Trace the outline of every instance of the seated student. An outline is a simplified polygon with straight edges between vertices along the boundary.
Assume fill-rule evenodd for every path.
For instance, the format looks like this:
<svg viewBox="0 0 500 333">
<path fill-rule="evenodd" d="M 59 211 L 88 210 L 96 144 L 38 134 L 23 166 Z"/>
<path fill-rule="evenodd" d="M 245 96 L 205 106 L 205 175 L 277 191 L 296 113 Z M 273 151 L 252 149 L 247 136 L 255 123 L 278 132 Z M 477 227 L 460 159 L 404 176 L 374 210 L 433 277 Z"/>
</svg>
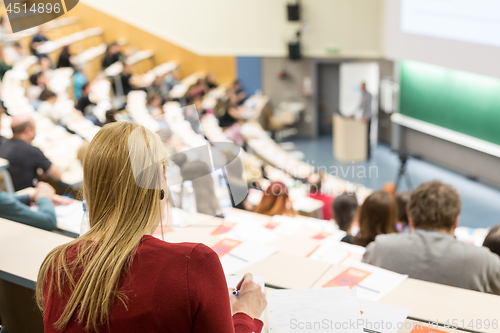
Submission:
<svg viewBox="0 0 500 333">
<path fill-rule="evenodd" d="M 483 243 L 483 246 L 489 248 L 491 252 L 492 252 L 500 256 L 500 225 L 496 225 L 490 230 Z"/>
<path fill-rule="evenodd" d="M 157 76 L 153 82 L 147 89 L 147 91 L 146 91 L 148 95 L 158 95 L 162 98 L 162 102 L 168 98 L 168 94 L 169 90 L 167 86 L 164 82 L 162 77 L 158 76 Z"/>
<path fill-rule="evenodd" d="M 42 71 L 37 73 L 33 74 L 29 77 L 30 84 L 27 89 L 26 95 L 31 105 L 36 109 L 37 109 L 41 102 L 40 97 L 41 92 L 47 88 L 47 80 L 45 75 Z"/>
<path fill-rule="evenodd" d="M 4 54 L 4 50 L 0 50 L 0 55 L 2 55 L 0 58 L 0 81 L 4 79 L 3 78 L 5 74 L 7 71 L 12 69 L 12 67 L 13 63 L 3 55 Z"/>
<path fill-rule="evenodd" d="M 226 111 L 219 119 L 219 123 L 220 127 L 224 128 L 232 126 L 238 119 L 236 116 L 238 112 L 238 111 L 237 107 L 233 105 L 229 105 Z"/>
<path fill-rule="evenodd" d="M 131 70 L 131 66 L 127 64 L 124 64 L 122 74 L 121 72 L 120 78 L 123 90 L 124 95 L 128 95 L 129 92 L 133 90 L 133 88 L 131 82 L 132 73 Z"/>
<path fill-rule="evenodd" d="M 240 119 L 232 125 L 225 129 L 224 132 L 227 137 L 236 144 L 241 147 L 245 147 L 246 142 L 241 132 L 241 129 L 245 122 L 244 120 Z"/>
<path fill-rule="evenodd" d="M 107 47 L 105 55 L 103 58 L 102 64 L 102 68 L 103 70 L 107 68 L 113 64 L 118 61 L 123 60 L 124 56 L 121 52 L 121 46 L 117 43 L 112 43 Z"/>
<path fill-rule="evenodd" d="M 80 66 L 75 66 L 75 72 L 72 79 L 73 83 L 74 99 L 77 103 L 82 95 L 83 85 L 88 82 L 87 73 L 88 75 L 87 68 L 87 67 L 83 65 L 78 65 Z"/>
<path fill-rule="evenodd" d="M 21 60 L 24 56 L 23 52 L 22 47 L 19 42 L 15 42 L 14 44 L 5 46 L 3 50 L 3 55 L 5 60 L 8 64 L 12 64 L 16 63 Z"/>
<path fill-rule="evenodd" d="M 225 277 L 217 254 L 205 245 L 193 243 L 167 243 L 151 235 L 161 224 L 169 196 L 163 161 L 167 156 L 159 137 L 140 125 L 124 122 L 105 125 L 91 141 L 83 166 L 83 195 L 86 201 L 89 214 L 90 230 L 78 239 L 55 248 L 45 259 L 38 275 L 36 293 L 38 303 L 44 314 L 45 333 L 100 332 L 234 332 L 240 333 L 261 332 L 263 323 L 258 319 L 266 306 L 265 296 L 260 287 L 254 283 L 251 274 L 246 274 L 238 286 L 240 291 L 237 296 L 229 295 Z M 158 161 L 157 166 L 143 165 L 146 150 L 151 161 Z M 145 167 L 136 179 L 134 166 Z M 135 155 L 130 156 L 129 143 L 136 148 Z"/>
<path fill-rule="evenodd" d="M 196 98 L 203 98 L 208 92 L 208 88 L 204 80 L 202 79 L 198 79 L 196 83 L 192 86 L 190 87 L 186 93 L 186 100 L 188 105 L 193 103 Z"/>
<path fill-rule="evenodd" d="M 39 181 L 33 192 L 25 195 L 16 195 L 0 191 L 0 218 L 3 218 L 46 230 L 51 231 L 57 229 L 56 220 L 56 215 L 54 209 L 54 204 L 69 204 L 72 200 L 68 198 L 55 195 L 55 190 L 49 184 Z M 38 211 L 32 211 L 29 207 L 30 202 L 35 202 L 38 207 Z"/>
<path fill-rule="evenodd" d="M 395 182 L 389 181 L 385 183 L 384 184 L 381 190 L 390 194 L 393 196 L 396 196 L 397 190 Z"/>
<path fill-rule="evenodd" d="M 500 257 L 492 253 L 488 249 L 461 242 L 454 237 L 454 231 L 458 224 L 461 207 L 460 196 L 454 188 L 437 180 L 433 180 L 422 184 L 412 192 L 408 206 L 409 224 L 413 232 L 409 233 L 399 233 L 378 236 L 375 241 L 369 245 L 363 258 L 364 262 L 403 274 L 407 274 L 412 278 L 468 289 L 484 292 L 500 294 Z"/>
<path fill-rule="evenodd" d="M 232 89 L 229 89 L 230 94 L 235 98 L 237 105 L 239 105 L 243 104 L 246 99 L 247 98 L 246 93 L 243 89 L 240 81 L 239 80 L 235 80 L 231 88 Z"/>
<path fill-rule="evenodd" d="M 343 193 L 334 200 L 333 205 L 333 211 L 337 225 L 339 226 L 339 229 L 344 231 L 348 234 L 341 241 L 353 244 L 353 237 L 351 233 L 351 227 L 356 215 L 358 208 L 358 202 L 355 193 L 351 194 L 347 193 Z"/>
<path fill-rule="evenodd" d="M 46 36 L 45 32 L 45 28 L 42 24 L 38 29 L 38 32 L 34 35 L 30 44 L 30 49 L 33 55 L 40 57 L 44 56 L 44 54 L 40 54 L 37 50 L 37 47 L 43 44 L 49 40 Z"/>
<path fill-rule="evenodd" d="M 385 191 L 376 191 L 366 198 L 359 210 L 359 215 L 358 220 L 360 229 L 356 237 L 353 237 L 353 244 L 362 246 L 366 246 L 373 241 L 377 235 L 394 233 L 397 232 L 396 226 L 398 214 L 397 205 L 393 196 Z"/>
<path fill-rule="evenodd" d="M 87 114 L 86 109 L 89 105 L 95 105 L 95 104 L 91 102 L 89 97 L 91 92 L 91 88 L 89 83 L 84 83 L 82 86 L 81 96 L 79 99 L 77 104 L 75 108 L 83 113 L 84 115 Z"/>
<path fill-rule="evenodd" d="M 254 211 L 256 213 L 272 216 L 277 215 L 290 216 L 292 217 L 296 215 L 295 211 L 293 209 L 288 197 L 288 192 L 287 188 L 285 184 L 281 182 L 272 182 L 269 186 L 264 193 L 260 203 L 258 205 Z"/>
<path fill-rule="evenodd" d="M 407 207 L 411 194 L 412 193 L 408 191 L 404 191 L 396 195 L 396 199 L 398 207 L 398 223 L 397 227 L 399 232 L 408 232 L 409 230 L 409 224 L 407 211 Z"/>
<path fill-rule="evenodd" d="M 48 56 L 41 56 L 39 59 L 40 69 L 47 77 L 48 79 L 52 78 L 54 67 L 52 62 Z"/>
<path fill-rule="evenodd" d="M 116 110 L 113 109 L 111 110 L 106 111 L 105 116 L 106 119 L 103 125 L 103 126 L 107 124 L 117 122 L 116 117 L 115 119 Z"/>
<path fill-rule="evenodd" d="M 180 72 L 177 68 L 170 73 L 165 76 L 164 81 L 165 87 L 167 91 L 169 91 L 176 85 L 180 84 Z"/>
<path fill-rule="evenodd" d="M 57 181 L 61 180 L 61 173 L 60 169 L 47 159 L 40 149 L 31 145 L 36 135 L 36 127 L 33 118 L 26 114 L 22 114 L 12 117 L 11 126 L 13 135 L 12 139 L 8 140 L 0 146 L 0 157 L 7 159 L 9 162 L 9 166 L 8 170 L 11 176 L 15 191 L 34 186 L 33 182 L 37 177 L 37 172 L 40 168 L 43 172 L 43 175 Z"/>
<path fill-rule="evenodd" d="M 194 105 L 199 115 L 200 120 L 202 117 L 208 113 L 208 109 L 207 111 L 203 106 L 203 101 L 204 99 L 205 98 L 197 96 L 199 97 L 194 98 L 192 102 Z"/>
<path fill-rule="evenodd" d="M 153 118 L 157 121 L 160 127 L 160 129 L 164 129 L 169 127 L 165 119 L 165 113 L 163 107 L 162 99 L 160 95 L 156 94 L 152 94 L 154 95 L 149 95 L 147 99 L 147 106 L 148 110 Z"/>
<path fill-rule="evenodd" d="M 209 73 L 206 78 L 206 83 L 207 87 L 211 90 L 212 89 L 217 88 L 218 85 L 216 84 L 215 75 L 213 73 Z"/>
<path fill-rule="evenodd" d="M 200 116 L 197 109 L 193 105 L 189 105 L 184 108 L 183 108 L 185 120 L 189 122 L 191 126 L 191 127 L 195 132 L 199 134 L 202 133 L 202 129 L 201 125 Z"/>
<path fill-rule="evenodd" d="M 62 48 L 57 64 L 57 68 L 61 68 L 72 67 L 71 58 L 72 55 L 70 53 L 68 44 Z"/>
<path fill-rule="evenodd" d="M 332 209 L 332 204 L 336 198 L 332 196 L 322 193 L 322 180 L 319 174 L 316 173 L 311 175 L 308 179 L 309 187 L 309 192 L 308 197 L 318 200 L 323 202 L 322 213 L 322 218 L 325 220 L 330 220 L 334 218 L 334 215 Z"/>
<path fill-rule="evenodd" d="M 155 93 L 151 93 L 147 95 L 146 105 L 149 112 L 153 117 L 161 116 L 163 113 L 162 111 L 163 107 L 162 98 L 160 94 Z"/>
<path fill-rule="evenodd" d="M 57 95 L 52 91 L 45 89 L 40 95 L 40 100 L 42 101 L 40 105 L 37 110 L 42 116 L 51 119 L 54 123 L 59 124 L 61 120 L 61 116 L 58 111 L 55 107 L 55 103 L 57 102 Z"/>
</svg>

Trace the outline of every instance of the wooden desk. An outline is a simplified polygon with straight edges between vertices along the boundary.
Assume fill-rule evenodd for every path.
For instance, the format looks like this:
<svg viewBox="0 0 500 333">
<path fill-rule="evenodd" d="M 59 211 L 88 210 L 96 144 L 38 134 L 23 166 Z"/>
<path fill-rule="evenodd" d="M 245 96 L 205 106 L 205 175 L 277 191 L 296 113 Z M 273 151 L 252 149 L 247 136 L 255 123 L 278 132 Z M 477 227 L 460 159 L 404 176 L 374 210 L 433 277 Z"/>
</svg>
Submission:
<svg viewBox="0 0 500 333">
<path fill-rule="evenodd" d="M 499 333 L 499 328 L 495 329 L 491 328 L 487 329 L 473 329 L 466 327 L 472 319 L 475 324 L 477 320 L 484 321 L 488 319 L 490 322 L 495 319 L 500 323 L 500 296 L 482 293 L 428 282 L 412 279 L 408 279 L 380 301 L 382 302 L 412 309 L 409 317 L 425 322 L 434 322 L 438 321 L 442 324 L 449 320 L 449 325 L 454 318 L 462 327 L 462 319 L 467 330 L 472 332 Z"/>
<path fill-rule="evenodd" d="M 367 160 L 367 124 L 357 120 L 346 118 L 338 114 L 333 116 L 334 130 L 334 155 L 336 160 L 347 163 L 352 162 L 359 162 Z"/>
<path fill-rule="evenodd" d="M 266 259 L 242 270 L 238 274 L 243 274 L 250 272 L 254 275 L 262 275 L 267 286 L 274 288 L 303 289 L 311 288 L 315 281 L 327 271 L 332 265 L 322 262 L 312 260 L 298 256 L 277 252 Z"/>
<path fill-rule="evenodd" d="M 169 93 L 169 97 L 176 99 L 180 99 L 185 97 L 186 94 L 190 87 L 191 87 L 197 83 L 199 79 L 203 79 L 205 77 L 205 73 L 201 72 L 196 72 L 183 79 L 180 84 L 177 85 L 172 88 Z"/>
<path fill-rule="evenodd" d="M 450 325 L 454 319 L 461 325 L 463 319 L 466 328 L 472 320 L 500 320 L 500 315 L 497 311 L 500 307 L 500 297 L 496 296 L 437 284 L 412 279 L 408 279 L 381 300 L 381 302 L 411 308 L 410 318 L 426 323 L 439 321 L 443 325 L 448 319 Z M 73 239 L 68 237 L 38 229 L 0 218 L 0 242 L 5 250 L 0 252 L 0 278 L 13 283 L 34 289 L 39 267 L 46 256 L 52 249 Z M 321 283 L 324 278 L 334 270 L 343 268 L 326 263 L 283 252 L 278 252 L 262 261 L 246 268 L 239 273 L 251 272 L 255 275 L 263 275 L 267 285 L 280 288 L 311 288 Z M 210 234 L 211 229 L 193 228 L 191 234 L 188 238 L 189 228 L 184 228 L 178 234 L 172 233 L 166 233 L 166 240 L 175 242 L 190 240 L 203 241 L 210 244 L 218 239 Z M 473 332 L 496 333 L 499 329 L 493 329 L 490 324 L 490 329 L 468 329 Z M 402 328 L 398 333 L 409 333 L 411 329 Z M 443 331 L 452 332 L 442 327 L 438 328 Z"/>
<path fill-rule="evenodd" d="M 57 246 L 64 244 L 73 240 L 72 238 L 47 231 L 4 219 L 0 219 L 0 243 L 3 249 L 0 253 L 0 278 L 5 280 L 28 288 L 35 289 L 39 267 L 49 252 Z"/>
</svg>

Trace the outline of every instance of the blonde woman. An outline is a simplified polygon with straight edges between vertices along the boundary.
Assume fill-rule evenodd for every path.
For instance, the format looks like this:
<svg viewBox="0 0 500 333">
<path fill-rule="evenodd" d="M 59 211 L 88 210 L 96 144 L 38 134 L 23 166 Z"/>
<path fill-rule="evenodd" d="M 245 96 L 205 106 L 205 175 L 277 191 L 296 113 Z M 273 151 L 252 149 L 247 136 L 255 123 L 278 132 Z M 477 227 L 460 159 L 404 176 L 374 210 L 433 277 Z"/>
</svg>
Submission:
<svg viewBox="0 0 500 333">
<path fill-rule="evenodd" d="M 45 332 L 142 332 L 260 332 L 263 324 L 259 319 L 266 305 L 265 297 L 259 286 L 254 283 L 251 274 L 245 275 L 239 286 L 239 296 L 229 295 L 224 275 L 217 253 L 202 244 L 186 243 L 171 244 L 155 238 L 150 234 L 160 225 L 168 194 L 164 174 L 164 166 L 161 162 L 151 163 L 165 159 L 165 149 L 158 137 L 140 125 L 122 122 L 105 125 L 91 142 L 83 163 L 84 176 L 83 195 L 86 200 L 91 228 L 85 235 L 52 251 L 42 264 L 37 281 L 37 300 L 44 313 Z"/>
</svg>

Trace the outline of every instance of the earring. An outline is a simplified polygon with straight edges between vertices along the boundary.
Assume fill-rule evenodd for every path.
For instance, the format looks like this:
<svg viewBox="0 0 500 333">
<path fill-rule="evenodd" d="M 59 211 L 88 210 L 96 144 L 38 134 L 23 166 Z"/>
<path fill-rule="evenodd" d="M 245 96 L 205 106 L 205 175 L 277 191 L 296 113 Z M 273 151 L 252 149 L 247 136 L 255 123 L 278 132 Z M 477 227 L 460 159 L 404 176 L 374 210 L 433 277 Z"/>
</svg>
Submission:
<svg viewBox="0 0 500 333">
<path fill-rule="evenodd" d="M 160 200 L 163 200 L 165 196 L 165 194 L 164 190 L 161 190 L 160 195 Z"/>
</svg>

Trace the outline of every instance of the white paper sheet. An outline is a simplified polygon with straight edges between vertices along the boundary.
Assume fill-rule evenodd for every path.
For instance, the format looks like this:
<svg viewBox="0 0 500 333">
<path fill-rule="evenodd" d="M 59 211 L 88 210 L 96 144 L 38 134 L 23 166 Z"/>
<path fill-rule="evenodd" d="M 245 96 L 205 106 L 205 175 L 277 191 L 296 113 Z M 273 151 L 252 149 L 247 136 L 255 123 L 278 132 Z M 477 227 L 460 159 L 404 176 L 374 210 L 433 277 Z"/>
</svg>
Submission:
<svg viewBox="0 0 500 333">
<path fill-rule="evenodd" d="M 332 234 L 339 230 L 338 226 L 334 223 L 330 221 L 323 220 L 314 218 L 308 218 L 305 223 L 305 226 L 311 229 L 312 229 L 320 231 L 324 231 L 332 233 Z"/>
<path fill-rule="evenodd" d="M 268 246 L 264 244 L 253 242 L 244 242 L 236 247 L 228 253 L 223 256 L 220 260 L 225 274 L 233 274 L 247 267 L 260 261 L 265 259 L 276 252 L 275 248 Z"/>
<path fill-rule="evenodd" d="M 245 242 L 256 242 L 265 244 L 276 240 L 281 237 L 272 231 L 261 226 L 260 224 L 254 223 L 241 222 L 235 226 L 232 230 L 225 234 L 220 237 L 229 238 L 239 240 Z"/>
<path fill-rule="evenodd" d="M 57 227 L 58 229 L 78 234 L 80 233 L 80 228 L 83 216 L 83 209 L 82 202 L 74 201 L 73 203 L 66 205 L 59 205 L 54 207 L 56 215 L 57 221 Z M 37 206 L 31 206 L 30 209 L 35 212 L 39 210 Z"/>
<path fill-rule="evenodd" d="M 54 207 L 57 218 L 57 225 L 59 229 L 71 232 L 76 234 L 80 234 L 80 228 L 83 216 L 83 207 L 81 202 L 76 201 L 68 205 L 60 205 Z"/>
<path fill-rule="evenodd" d="M 409 275 L 404 275 L 366 264 L 347 259 L 342 262 L 342 266 L 352 267 L 372 273 L 364 279 L 356 286 L 352 289 L 355 289 L 359 298 L 365 299 L 373 301 L 377 301 L 381 299 L 407 279 Z"/>
<path fill-rule="evenodd" d="M 304 223 L 303 220 L 291 217 L 289 217 L 278 215 L 276 215 L 272 217 L 272 221 L 278 223 L 280 223 L 273 231 L 279 234 L 286 235 L 292 235 L 297 232 Z"/>
<path fill-rule="evenodd" d="M 337 265 L 345 259 L 350 258 L 357 261 L 361 261 L 362 257 L 366 250 L 364 247 L 354 245 L 338 241 L 329 240 L 325 242 L 312 254 L 311 253 L 310 259 L 327 262 L 332 264 Z"/>
<path fill-rule="evenodd" d="M 402 325 L 411 311 L 411 309 L 396 306 L 383 303 L 374 302 L 369 300 L 359 299 L 360 310 L 362 311 L 361 318 L 364 322 L 363 326 L 366 329 L 382 333 L 395 333 L 398 331 L 398 327 L 403 327 Z"/>
<path fill-rule="evenodd" d="M 267 294 L 268 306 L 268 319 L 269 331 L 275 333 L 287 333 L 292 332 L 303 333 L 308 332 L 351 333 L 363 333 L 363 329 L 360 325 L 356 325 L 361 322 L 361 317 L 358 299 L 352 295 L 348 287 L 295 290 L 290 289 L 286 290 L 268 290 Z"/>
</svg>

